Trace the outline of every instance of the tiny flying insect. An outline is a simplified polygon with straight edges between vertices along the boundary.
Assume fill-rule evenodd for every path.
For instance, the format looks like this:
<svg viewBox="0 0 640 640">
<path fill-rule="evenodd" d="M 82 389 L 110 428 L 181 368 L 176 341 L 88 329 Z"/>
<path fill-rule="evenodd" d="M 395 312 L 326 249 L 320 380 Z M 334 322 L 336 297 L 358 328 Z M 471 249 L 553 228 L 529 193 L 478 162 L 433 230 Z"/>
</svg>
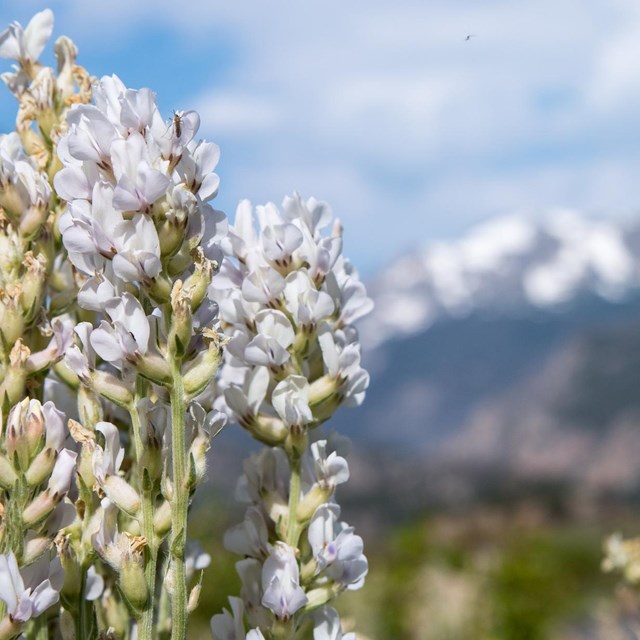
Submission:
<svg viewBox="0 0 640 640">
<path fill-rule="evenodd" d="M 171 118 L 164 135 L 166 135 L 173 126 L 177 139 L 178 137 L 179 139 L 182 133 L 183 115 L 174 110 Z"/>
<path fill-rule="evenodd" d="M 173 117 L 172 121 L 175 131 L 177 137 L 180 138 L 182 131 L 182 115 L 175 111 L 173 113 Z"/>
</svg>

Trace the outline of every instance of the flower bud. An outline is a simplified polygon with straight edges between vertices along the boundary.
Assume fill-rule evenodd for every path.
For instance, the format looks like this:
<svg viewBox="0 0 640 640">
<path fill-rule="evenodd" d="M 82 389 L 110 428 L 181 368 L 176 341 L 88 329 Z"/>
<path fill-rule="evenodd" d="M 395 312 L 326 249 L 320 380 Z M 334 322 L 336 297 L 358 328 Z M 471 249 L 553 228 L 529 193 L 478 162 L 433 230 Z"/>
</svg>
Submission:
<svg viewBox="0 0 640 640">
<path fill-rule="evenodd" d="M 64 580 L 61 592 L 63 599 L 69 602 L 76 603 L 80 595 L 81 575 L 81 569 L 71 548 L 68 536 L 59 536 L 56 540 L 56 545 L 59 557 L 64 574 Z"/>
<path fill-rule="evenodd" d="M 271 446 L 282 444 L 289 434 L 289 430 L 285 424 L 279 418 L 261 415 L 259 415 L 250 422 L 249 429 L 254 437 L 260 441 Z"/>
<path fill-rule="evenodd" d="M 10 640 L 18 636 L 24 627 L 24 623 L 13 619 L 7 614 L 0 622 L 0 640 Z"/>
<path fill-rule="evenodd" d="M 153 522 L 156 535 L 161 538 L 171 530 L 172 522 L 171 505 L 169 501 L 165 500 L 155 511 Z"/>
<path fill-rule="evenodd" d="M 118 638 L 124 638 L 129 636 L 130 626 L 131 626 L 129 613 L 119 597 L 117 599 L 109 588 L 101 600 L 102 607 L 105 617 L 105 624 L 104 626 L 113 630 L 113 637 Z"/>
<path fill-rule="evenodd" d="M 335 597 L 336 593 L 336 589 L 332 586 L 328 585 L 313 589 L 306 594 L 308 599 L 307 607 L 310 609 L 315 609 L 325 604 Z"/>
<path fill-rule="evenodd" d="M 92 391 L 83 385 L 79 385 L 77 392 L 77 400 L 80 422 L 85 425 L 94 426 L 99 422 L 103 420 L 103 412 L 101 402 Z"/>
<path fill-rule="evenodd" d="M 0 206 L 13 225 L 18 226 L 23 212 L 24 204 L 20 193 L 15 184 L 7 182 L 0 191 Z"/>
<path fill-rule="evenodd" d="M 201 584 L 199 583 L 194 586 L 189 595 L 188 599 L 187 610 L 189 614 L 193 613 L 196 609 L 199 603 L 200 596 L 201 592 Z"/>
<path fill-rule="evenodd" d="M 37 496 L 24 510 L 22 514 L 22 520 L 25 527 L 30 527 L 42 521 L 53 509 L 56 505 L 57 501 L 49 490 L 47 489 Z"/>
<path fill-rule="evenodd" d="M 35 317 L 37 311 L 39 310 L 44 291 L 43 285 L 46 280 L 47 268 L 47 264 L 45 256 L 40 253 L 36 256 L 31 252 L 27 252 L 24 257 L 23 262 L 26 268 L 26 272 L 21 282 L 22 291 L 21 302 L 22 308 L 28 319 Z"/>
<path fill-rule="evenodd" d="M 173 287 L 171 296 L 172 316 L 172 322 L 168 342 L 170 354 L 175 357 L 181 358 L 184 354 L 192 336 L 191 300 L 187 291 L 184 287 L 181 280 L 177 280 Z"/>
<path fill-rule="evenodd" d="M 71 419 L 68 421 L 69 431 L 74 441 L 81 445 L 79 459 L 77 462 L 77 474 L 85 485 L 90 488 L 94 486 L 96 480 L 93 470 L 92 459 L 96 440 L 94 432 L 85 428 L 79 423 Z"/>
<path fill-rule="evenodd" d="M 50 475 L 55 463 L 57 453 L 54 449 L 47 447 L 38 454 L 30 465 L 26 472 L 25 477 L 29 486 L 36 487 L 39 485 Z"/>
<path fill-rule="evenodd" d="M 48 216 L 49 210 L 49 200 L 38 198 L 35 202 L 30 205 L 23 213 L 18 227 L 22 235 L 28 238 L 35 235 L 45 222 Z"/>
<path fill-rule="evenodd" d="M 324 375 L 309 385 L 309 404 L 312 408 L 324 401 L 328 399 L 339 390 L 340 384 L 336 379 L 328 375 Z"/>
<path fill-rule="evenodd" d="M 11 489 L 18 477 L 16 473 L 7 458 L 0 454 L 0 486 L 5 489 Z"/>
<path fill-rule="evenodd" d="M 30 405 L 30 398 L 25 398 L 11 409 L 8 416 L 5 440 L 6 451 L 10 459 L 17 463 L 20 470 L 26 471 L 29 465 L 30 459 L 30 444 L 26 426 Z M 31 438 L 35 440 L 35 435 L 33 432 L 37 430 L 38 425 L 37 420 L 33 419 L 29 421 L 31 424 Z M 44 429 L 43 418 L 42 419 L 40 437 Z"/>
<path fill-rule="evenodd" d="M 28 404 L 28 409 L 24 418 L 24 430 L 29 448 L 29 452 L 32 457 L 40 448 L 42 443 L 45 430 L 45 419 L 40 402 L 36 400 L 31 400 Z"/>
<path fill-rule="evenodd" d="M 183 288 L 188 292 L 192 312 L 196 311 L 204 299 L 213 276 L 213 268 L 212 264 L 204 255 L 203 250 L 199 247 L 193 252 L 195 267 L 194 272 L 185 280 Z"/>
<path fill-rule="evenodd" d="M 23 334 L 25 323 L 20 301 L 22 293 L 22 287 L 19 285 L 7 284 L 4 288 L 0 289 L 0 330 L 2 333 L 4 344 L 8 347 L 14 345 Z"/>
<path fill-rule="evenodd" d="M 119 476 L 111 475 L 105 478 L 101 486 L 107 496 L 118 508 L 132 516 L 137 516 L 141 505 L 141 500 L 139 495 L 135 489 L 125 480 Z"/>
<path fill-rule="evenodd" d="M 26 541 L 23 552 L 22 561 L 25 566 L 34 562 L 48 550 L 50 549 L 52 542 L 50 538 L 45 536 L 34 538 Z"/>
<path fill-rule="evenodd" d="M 91 376 L 89 385 L 96 393 L 113 402 L 120 407 L 126 408 L 130 406 L 133 401 L 133 396 L 131 391 L 125 384 L 109 373 L 101 370 L 96 370 L 91 372 Z"/>
<path fill-rule="evenodd" d="M 162 258 L 170 257 L 176 254 L 182 246 L 184 240 L 186 227 L 188 220 L 188 216 L 178 216 L 172 215 L 171 217 L 167 217 L 160 225 L 158 229 L 158 235 L 160 242 L 160 251 Z"/>
<path fill-rule="evenodd" d="M 213 379 L 220 363 L 221 358 L 219 345 L 212 341 L 209 345 L 206 351 L 199 353 L 190 363 L 184 375 L 184 389 L 186 394 L 191 397 L 198 395 Z"/>
<path fill-rule="evenodd" d="M 0 398 L 2 402 L 8 401 L 9 405 L 12 405 L 19 401 L 24 395 L 25 384 L 27 376 L 27 371 L 26 364 L 31 352 L 29 348 L 23 344 L 22 339 L 17 339 L 11 350 L 9 357 L 10 366 L 6 371 L 4 379 L 0 387 Z"/>
<path fill-rule="evenodd" d="M 70 612 L 63 608 L 61 611 L 59 619 L 60 631 L 61 636 L 63 640 L 76 640 L 75 627 L 75 621 L 73 617 Z"/>
<path fill-rule="evenodd" d="M 152 281 L 148 290 L 150 295 L 156 302 L 163 303 L 169 301 L 171 294 L 171 284 L 165 277 L 159 276 Z"/>
<path fill-rule="evenodd" d="M 305 495 L 298 505 L 297 514 L 298 523 L 304 523 L 310 520 L 317 508 L 323 504 L 328 502 L 333 492 L 334 487 L 330 485 L 316 483 Z"/>
<path fill-rule="evenodd" d="M 172 381 L 171 372 L 168 363 L 161 355 L 153 353 L 148 353 L 136 359 L 135 363 L 137 371 L 143 376 L 148 379 L 159 384 L 168 384 Z"/>
<path fill-rule="evenodd" d="M 137 554 L 132 557 L 127 557 L 121 565 L 119 583 L 122 592 L 134 610 L 139 613 L 146 607 L 149 595 L 143 566 Z"/>
</svg>

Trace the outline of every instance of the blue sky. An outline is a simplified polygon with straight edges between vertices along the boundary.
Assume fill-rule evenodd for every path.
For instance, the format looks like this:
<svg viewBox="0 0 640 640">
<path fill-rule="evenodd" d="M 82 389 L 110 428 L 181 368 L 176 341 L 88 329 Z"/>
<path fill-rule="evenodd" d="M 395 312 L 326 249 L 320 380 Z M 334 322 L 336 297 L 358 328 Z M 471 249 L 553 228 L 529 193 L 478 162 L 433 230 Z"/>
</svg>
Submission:
<svg viewBox="0 0 640 640">
<path fill-rule="evenodd" d="M 234 3 L 211 0 L 111 0 L 106 3 L 72 0 L 49 2 L 23 0 L 0 7 L 1 23 L 17 19 L 24 25 L 35 11 L 51 6 L 56 15 L 55 35 L 68 34 L 80 46 L 80 61 L 93 75 L 116 73 L 131 87 L 149 86 L 157 92 L 161 108 L 168 118 L 173 109 L 199 109 L 202 120 L 201 134 L 221 144 L 221 191 L 216 203 L 232 217 L 238 199 L 248 197 L 255 203 L 277 201 L 294 190 L 329 201 L 345 225 L 346 251 L 366 274 L 381 268 L 392 258 L 431 239 L 455 236 L 475 221 L 519 210 L 536 217 L 560 207 L 580 209 L 588 214 L 622 217 L 636 214 L 640 198 L 640 4 L 635 0 L 483 0 L 314 1 L 246 0 Z M 0 121 L 6 129 L 11 123 L 13 104 L 5 93 L 0 100 Z M 468 32 L 478 36 L 466 43 Z"/>
</svg>

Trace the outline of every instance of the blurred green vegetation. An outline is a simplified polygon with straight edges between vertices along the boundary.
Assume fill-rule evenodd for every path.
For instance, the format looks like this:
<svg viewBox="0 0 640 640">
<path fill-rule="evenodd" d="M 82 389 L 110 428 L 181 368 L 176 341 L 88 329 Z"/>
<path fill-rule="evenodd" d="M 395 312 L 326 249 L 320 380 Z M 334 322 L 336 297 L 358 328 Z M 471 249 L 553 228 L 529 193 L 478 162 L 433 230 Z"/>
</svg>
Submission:
<svg viewBox="0 0 640 640">
<path fill-rule="evenodd" d="M 342 603 L 343 612 L 354 617 L 359 631 L 372 640 L 537 640 L 575 638 L 611 638 L 595 634 L 604 617 L 617 617 L 615 597 L 617 578 L 601 573 L 603 531 L 596 525 L 567 521 L 554 521 L 540 514 L 530 514 L 529 521 L 495 509 L 476 507 L 470 515 L 426 517 L 392 532 L 387 542 L 369 553 L 371 570 L 367 585 L 363 591 L 347 595 Z"/>
<path fill-rule="evenodd" d="M 468 512 L 431 514 L 390 529 L 363 531 L 371 571 L 364 589 L 344 594 L 338 605 L 346 627 L 358 630 L 358 640 L 570 640 L 592 639 L 613 640 L 634 636 L 615 635 L 609 630 L 617 626 L 621 607 L 616 600 L 619 578 L 601 572 L 603 538 L 617 527 L 604 517 L 581 518 L 558 516 L 555 510 L 524 504 L 474 506 Z M 222 549 L 223 530 L 241 517 L 212 502 L 205 507 L 201 504 L 194 515 L 192 533 L 212 556 L 212 563 L 205 575 L 200 606 L 193 619 L 190 638 L 209 638 L 209 616 L 227 606 L 226 597 L 240 590 L 234 565 L 238 558 Z M 626 525 L 625 529 L 640 531 L 640 522 Z"/>
</svg>

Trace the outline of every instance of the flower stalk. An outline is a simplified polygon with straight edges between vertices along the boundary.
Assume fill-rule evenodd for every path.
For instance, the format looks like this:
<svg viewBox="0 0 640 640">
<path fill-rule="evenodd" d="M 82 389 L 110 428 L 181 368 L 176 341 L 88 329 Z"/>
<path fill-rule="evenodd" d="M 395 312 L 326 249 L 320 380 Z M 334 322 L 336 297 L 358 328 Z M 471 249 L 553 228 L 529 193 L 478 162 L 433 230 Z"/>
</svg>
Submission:
<svg viewBox="0 0 640 640">
<path fill-rule="evenodd" d="M 189 498 L 189 492 L 187 484 L 187 455 L 185 437 L 185 411 L 184 388 L 180 361 L 176 356 L 172 368 L 171 407 L 173 496 L 171 501 L 172 507 L 172 527 L 170 539 L 172 592 L 171 640 L 185 640 L 187 624 L 187 604 L 188 600 L 185 561 L 185 552 Z"/>
</svg>

